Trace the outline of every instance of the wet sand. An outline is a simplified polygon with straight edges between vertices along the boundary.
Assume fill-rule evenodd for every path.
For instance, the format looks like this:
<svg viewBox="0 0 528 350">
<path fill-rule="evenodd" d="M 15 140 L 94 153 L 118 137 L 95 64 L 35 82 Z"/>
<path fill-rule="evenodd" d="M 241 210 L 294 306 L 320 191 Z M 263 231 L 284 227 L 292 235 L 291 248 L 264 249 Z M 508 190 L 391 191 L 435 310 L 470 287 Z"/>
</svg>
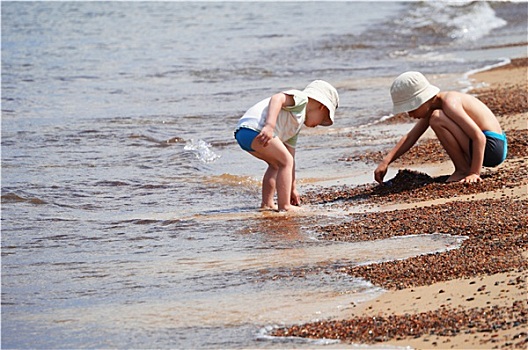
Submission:
<svg viewBox="0 0 528 350">
<path fill-rule="evenodd" d="M 304 201 L 313 204 L 323 203 L 327 206 L 346 209 L 360 204 L 376 206 L 379 211 L 351 214 L 348 222 L 335 225 L 317 227 L 322 239 L 344 241 L 364 241 L 404 235 L 442 233 L 468 237 L 459 249 L 401 260 L 363 266 L 339 267 L 340 272 L 365 279 L 389 291 L 372 301 L 350 306 L 350 317 L 345 320 L 331 320 L 293 326 L 276 330 L 274 335 L 340 339 L 345 343 L 410 346 L 416 349 L 475 349 L 479 348 L 524 349 L 528 347 L 528 303 L 527 292 L 528 258 L 528 59 L 514 59 L 509 65 L 478 73 L 470 77 L 479 88 L 470 92 L 482 99 L 498 117 L 508 137 L 509 151 L 507 160 L 497 168 L 483 168 L 481 184 L 443 183 L 453 168 L 435 137 L 425 138 L 396 163 L 392 165 L 401 169 L 386 185 L 334 186 L 316 189 L 305 194 Z M 350 157 L 342 160 L 372 162 L 373 169 L 382 156 L 380 152 Z M 406 122 L 405 118 L 398 117 L 385 123 Z M 305 275 L 313 271 L 297 271 Z M 415 171 L 418 165 L 423 171 Z M 435 169 L 434 175 L 427 169 Z"/>
</svg>

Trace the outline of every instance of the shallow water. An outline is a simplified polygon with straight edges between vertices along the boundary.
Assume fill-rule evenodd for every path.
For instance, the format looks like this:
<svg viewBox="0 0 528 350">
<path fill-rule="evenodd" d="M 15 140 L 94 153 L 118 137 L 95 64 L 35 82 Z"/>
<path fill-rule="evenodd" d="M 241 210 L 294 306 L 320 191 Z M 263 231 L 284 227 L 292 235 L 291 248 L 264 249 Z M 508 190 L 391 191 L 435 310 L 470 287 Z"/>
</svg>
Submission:
<svg viewBox="0 0 528 350">
<path fill-rule="evenodd" d="M 383 291 L 365 282 L 319 268 L 361 264 L 456 248 L 460 239 L 443 235 L 412 236 L 382 241 L 348 244 L 319 241 L 314 226 L 346 221 L 348 213 L 321 206 L 308 206 L 302 215 L 278 215 L 257 210 L 264 164 L 237 148 L 231 133 L 241 113 L 255 102 L 281 89 L 302 88 L 313 79 L 322 78 L 334 83 L 342 96 L 335 127 L 302 130 L 297 155 L 297 173 L 301 192 L 313 185 L 372 182 L 371 165 L 339 162 L 343 156 L 389 147 L 404 130 L 374 124 L 391 111 L 387 89 L 394 76 L 410 68 L 422 71 L 443 88 L 466 89 L 469 85 L 464 72 L 503 62 L 504 58 L 525 54 L 525 47 L 485 48 L 491 45 L 526 42 L 526 3 L 413 3 L 391 2 L 284 3 L 68 2 L 3 2 L 2 11 L 2 348 L 229 348 L 306 347 L 296 339 L 273 340 L 266 336 L 268 327 L 330 317 L 344 317 L 351 304 L 374 297 Z M 421 15 L 429 11 L 439 14 L 433 20 Z"/>
</svg>

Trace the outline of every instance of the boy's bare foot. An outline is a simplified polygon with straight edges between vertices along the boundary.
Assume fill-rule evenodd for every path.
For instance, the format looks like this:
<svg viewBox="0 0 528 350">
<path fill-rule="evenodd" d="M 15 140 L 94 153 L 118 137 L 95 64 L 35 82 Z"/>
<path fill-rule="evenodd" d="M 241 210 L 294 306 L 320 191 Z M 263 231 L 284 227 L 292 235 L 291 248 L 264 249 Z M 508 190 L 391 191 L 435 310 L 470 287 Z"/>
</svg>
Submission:
<svg viewBox="0 0 528 350">
<path fill-rule="evenodd" d="M 289 205 L 283 209 L 279 209 L 279 212 L 289 212 L 302 211 L 303 209 L 303 208 L 299 206 Z"/>
<path fill-rule="evenodd" d="M 465 178 L 466 175 L 462 172 L 455 171 L 446 181 L 446 183 L 457 182 L 458 182 Z"/>
<path fill-rule="evenodd" d="M 271 206 L 262 204 L 259 210 L 262 211 L 276 211 L 278 210 L 278 206 L 274 205 Z"/>
</svg>

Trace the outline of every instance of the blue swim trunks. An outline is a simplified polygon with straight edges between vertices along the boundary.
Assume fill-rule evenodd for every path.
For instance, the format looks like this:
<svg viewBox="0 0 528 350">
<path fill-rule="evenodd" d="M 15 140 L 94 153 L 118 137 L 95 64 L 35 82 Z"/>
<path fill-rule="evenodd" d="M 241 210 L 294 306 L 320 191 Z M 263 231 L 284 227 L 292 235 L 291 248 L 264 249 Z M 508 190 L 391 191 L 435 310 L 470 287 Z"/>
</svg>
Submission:
<svg viewBox="0 0 528 350">
<path fill-rule="evenodd" d="M 503 162 L 506 158 L 507 154 L 507 139 L 505 133 L 501 134 L 494 132 L 485 130 L 483 132 L 486 137 L 486 143 L 483 164 L 483 166 L 489 167 L 493 167 L 497 166 Z M 469 148 L 472 155 L 472 140 L 470 140 Z"/>
<path fill-rule="evenodd" d="M 248 152 L 254 152 L 254 151 L 251 147 L 252 142 L 255 138 L 260 132 L 255 130 L 243 127 L 238 129 L 237 129 L 234 134 L 235 138 L 242 149 Z"/>
</svg>

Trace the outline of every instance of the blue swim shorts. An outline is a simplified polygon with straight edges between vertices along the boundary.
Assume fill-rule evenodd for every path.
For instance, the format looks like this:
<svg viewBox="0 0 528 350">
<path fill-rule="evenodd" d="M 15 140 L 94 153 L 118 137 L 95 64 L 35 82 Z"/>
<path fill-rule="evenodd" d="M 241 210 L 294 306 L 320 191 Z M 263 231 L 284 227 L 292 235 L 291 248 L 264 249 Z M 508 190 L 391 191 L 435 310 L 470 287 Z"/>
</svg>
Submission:
<svg viewBox="0 0 528 350">
<path fill-rule="evenodd" d="M 235 138 L 242 149 L 248 152 L 254 152 L 254 151 L 251 147 L 251 145 L 256 136 L 261 132 L 255 130 L 243 127 L 238 129 L 237 129 L 234 134 Z"/>
<path fill-rule="evenodd" d="M 481 165 L 488 167 L 493 167 L 497 166 L 503 162 L 506 158 L 507 154 L 507 139 L 505 133 L 501 134 L 495 132 L 489 131 L 482 131 L 486 137 L 486 143 L 483 164 Z M 472 155 L 472 140 L 470 140 L 469 149 Z"/>
</svg>

